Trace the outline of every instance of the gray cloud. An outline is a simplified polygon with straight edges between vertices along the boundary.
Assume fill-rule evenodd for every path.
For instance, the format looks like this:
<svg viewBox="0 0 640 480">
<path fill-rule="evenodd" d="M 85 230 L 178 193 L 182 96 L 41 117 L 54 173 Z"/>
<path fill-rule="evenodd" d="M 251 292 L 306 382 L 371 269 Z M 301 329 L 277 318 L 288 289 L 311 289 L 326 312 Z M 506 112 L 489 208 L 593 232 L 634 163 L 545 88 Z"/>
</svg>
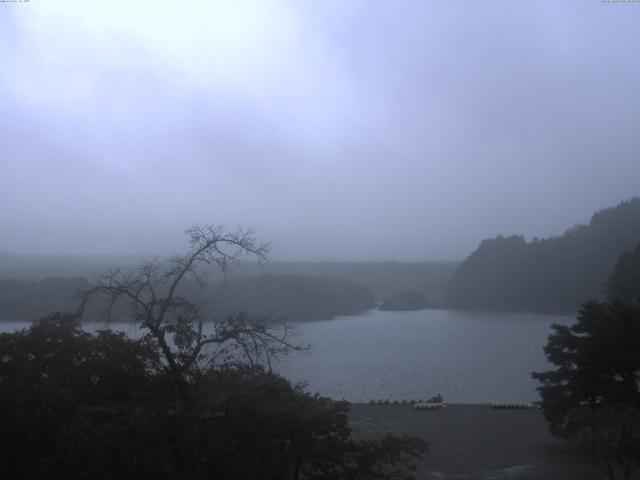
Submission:
<svg viewBox="0 0 640 480">
<path fill-rule="evenodd" d="M 1 5 L 0 138 L 0 248 L 23 252 L 168 252 L 182 247 L 181 229 L 196 221 L 254 226 L 262 239 L 273 241 L 273 258 L 302 259 L 445 259 L 465 257 L 481 238 L 507 232 L 544 236 L 559 233 L 577 221 L 587 221 L 592 211 L 640 193 L 639 94 L 640 10 L 633 5 L 578 1 L 544 2 L 281 2 L 103 3 L 89 9 L 81 1 Z"/>
</svg>

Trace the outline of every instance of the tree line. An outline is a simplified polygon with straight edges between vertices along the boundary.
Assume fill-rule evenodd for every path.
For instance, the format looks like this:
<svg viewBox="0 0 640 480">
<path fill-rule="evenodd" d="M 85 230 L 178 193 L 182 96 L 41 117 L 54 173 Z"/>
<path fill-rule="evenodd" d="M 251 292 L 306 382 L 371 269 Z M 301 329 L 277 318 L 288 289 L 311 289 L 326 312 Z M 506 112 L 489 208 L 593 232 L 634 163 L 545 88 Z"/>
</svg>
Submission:
<svg viewBox="0 0 640 480">
<path fill-rule="evenodd" d="M 576 226 L 559 237 L 527 241 L 521 236 L 502 236 L 482 241 L 477 249 L 463 262 L 459 265 L 448 285 L 448 302 L 452 307 L 471 308 L 529 309 L 540 311 L 576 311 L 579 305 L 587 299 L 603 299 L 607 288 L 607 278 L 622 253 L 633 249 L 640 238 L 640 198 L 634 198 L 615 207 L 602 210 L 593 215 L 589 224 Z"/>
<path fill-rule="evenodd" d="M 267 313 L 285 316 L 292 321 L 330 319 L 336 316 L 354 314 L 375 307 L 376 303 L 373 294 L 363 285 L 341 278 L 323 276 L 319 277 L 296 275 L 261 275 L 256 277 L 236 278 L 210 283 L 203 289 L 195 279 L 185 279 L 180 286 L 180 293 L 184 296 L 199 296 L 203 300 L 202 307 L 211 316 L 223 317 L 242 311 L 256 314 Z M 0 320 L 33 320 L 44 316 L 50 311 L 72 311 L 78 308 L 80 300 L 76 292 L 87 288 L 91 284 L 87 279 L 77 278 L 50 278 L 28 282 L 13 280 L 0 281 Z M 126 321 L 131 319 L 130 312 L 120 304 L 114 306 L 112 317 L 117 320 Z M 85 319 L 99 320 L 102 310 L 91 304 L 85 314 Z"/>
</svg>

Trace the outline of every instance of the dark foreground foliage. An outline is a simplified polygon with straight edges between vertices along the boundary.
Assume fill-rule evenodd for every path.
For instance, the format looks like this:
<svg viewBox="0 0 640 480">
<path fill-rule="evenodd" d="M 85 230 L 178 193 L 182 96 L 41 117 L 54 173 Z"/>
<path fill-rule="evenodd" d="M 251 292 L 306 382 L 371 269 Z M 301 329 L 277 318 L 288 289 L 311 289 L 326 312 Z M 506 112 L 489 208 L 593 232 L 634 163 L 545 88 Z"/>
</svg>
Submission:
<svg viewBox="0 0 640 480">
<path fill-rule="evenodd" d="M 545 349 L 548 360 L 556 366 L 556 370 L 532 374 L 543 384 L 538 389 L 542 397 L 542 407 L 552 433 L 566 440 L 593 465 L 613 480 L 618 479 L 630 480 L 640 465 L 640 393 L 639 389 L 640 369 L 640 308 L 619 302 L 603 303 L 592 301 L 583 305 L 576 324 L 571 326 L 553 325 L 553 332 Z"/>
<path fill-rule="evenodd" d="M 632 253 L 626 253 L 621 256 L 609 278 L 608 302 L 591 301 L 582 305 L 576 324 L 570 326 L 554 325 L 545 350 L 547 358 L 557 369 L 551 371 L 534 373 L 533 377 L 543 383 L 538 389 L 541 395 L 543 412 L 549 423 L 551 432 L 569 441 L 589 462 L 612 480 L 619 479 L 630 480 L 640 467 L 640 301 L 639 263 L 640 257 L 640 246 Z"/>
<path fill-rule="evenodd" d="M 609 304 L 592 301 L 583 305 L 576 324 L 570 326 L 552 325 L 553 332 L 545 349 L 548 360 L 556 366 L 557 370 L 532 374 L 543 383 L 539 390 L 542 396 L 545 415 L 549 421 L 553 432 L 562 435 L 571 434 L 575 428 L 580 428 L 572 420 L 576 409 L 590 410 L 608 405 L 640 405 L 640 395 L 638 381 L 640 374 L 640 311 L 636 308 L 620 303 Z"/>
<path fill-rule="evenodd" d="M 593 301 L 583 305 L 576 324 L 572 326 L 555 325 L 545 350 L 548 360 L 556 366 L 556 370 L 532 374 L 543 384 L 539 389 L 542 399 L 543 412 L 549 422 L 552 433 L 566 439 L 594 465 L 613 480 L 618 478 L 629 480 L 640 466 L 640 308 L 619 302 L 603 303 Z"/>
<path fill-rule="evenodd" d="M 351 438 L 347 420 L 348 404 L 307 394 L 281 377 L 258 366 L 228 362 L 201 368 L 185 377 L 187 384 L 176 384 L 175 373 L 167 369 L 156 344 L 148 336 L 138 341 L 108 330 L 92 334 L 82 330 L 76 316 L 63 314 L 53 314 L 22 331 L 0 335 L 0 478 L 41 479 L 210 479 L 412 479 L 413 462 L 426 451 L 426 444 L 419 439 L 386 437 L 380 441 L 356 441 Z"/>
</svg>

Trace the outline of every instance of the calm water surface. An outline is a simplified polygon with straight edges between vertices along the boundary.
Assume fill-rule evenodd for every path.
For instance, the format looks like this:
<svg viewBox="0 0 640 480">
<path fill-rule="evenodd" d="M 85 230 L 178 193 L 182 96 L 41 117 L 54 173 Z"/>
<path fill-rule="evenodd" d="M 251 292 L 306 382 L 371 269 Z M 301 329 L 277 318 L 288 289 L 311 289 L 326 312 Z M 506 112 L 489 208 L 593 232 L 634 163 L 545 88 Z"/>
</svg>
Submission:
<svg viewBox="0 0 640 480">
<path fill-rule="evenodd" d="M 309 391 L 336 398 L 359 402 L 382 398 L 425 398 L 439 393 L 450 403 L 477 403 L 493 401 L 538 401 L 535 381 L 531 380 L 530 372 L 548 369 L 542 349 L 550 332 L 549 327 L 552 323 L 572 324 L 574 317 L 566 316 L 438 310 L 425 310 L 413 312 L 388 312 L 373 310 L 358 316 L 339 317 L 333 320 L 297 323 L 297 342 L 311 345 L 311 350 L 306 354 L 295 353 L 275 363 L 276 370 L 293 381 L 307 381 Z M 26 322 L 0 322 L 0 329 L 7 331 L 26 326 Z M 115 323 L 114 328 L 122 329 L 135 336 L 137 330 L 131 325 Z M 103 325 L 90 324 L 89 329 L 96 329 Z"/>
</svg>

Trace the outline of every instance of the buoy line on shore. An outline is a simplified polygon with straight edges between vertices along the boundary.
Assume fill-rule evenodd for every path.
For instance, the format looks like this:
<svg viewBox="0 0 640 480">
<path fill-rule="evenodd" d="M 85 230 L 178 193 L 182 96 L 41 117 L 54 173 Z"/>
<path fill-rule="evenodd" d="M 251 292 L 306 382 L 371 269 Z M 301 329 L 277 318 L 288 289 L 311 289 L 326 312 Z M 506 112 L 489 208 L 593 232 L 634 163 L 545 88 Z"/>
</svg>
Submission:
<svg viewBox="0 0 640 480">
<path fill-rule="evenodd" d="M 443 402 L 432 402 L 421 399 L 416 400 L 403 398 L 399 399 L 385 398 L 387 399 L 372 399 L 368 401 L 369 405 L 390 406 L 396 406 L 403 405 L 412 406 L 417 410 L 435 410 L 445 408 L 447 408 L 447 404 Z M 528 402 L 491 402 L 486 405 L 492 409 L 504 410 L 521 409 L 529 409 L 536 408 L 536 405 Z"/>
</svg>

